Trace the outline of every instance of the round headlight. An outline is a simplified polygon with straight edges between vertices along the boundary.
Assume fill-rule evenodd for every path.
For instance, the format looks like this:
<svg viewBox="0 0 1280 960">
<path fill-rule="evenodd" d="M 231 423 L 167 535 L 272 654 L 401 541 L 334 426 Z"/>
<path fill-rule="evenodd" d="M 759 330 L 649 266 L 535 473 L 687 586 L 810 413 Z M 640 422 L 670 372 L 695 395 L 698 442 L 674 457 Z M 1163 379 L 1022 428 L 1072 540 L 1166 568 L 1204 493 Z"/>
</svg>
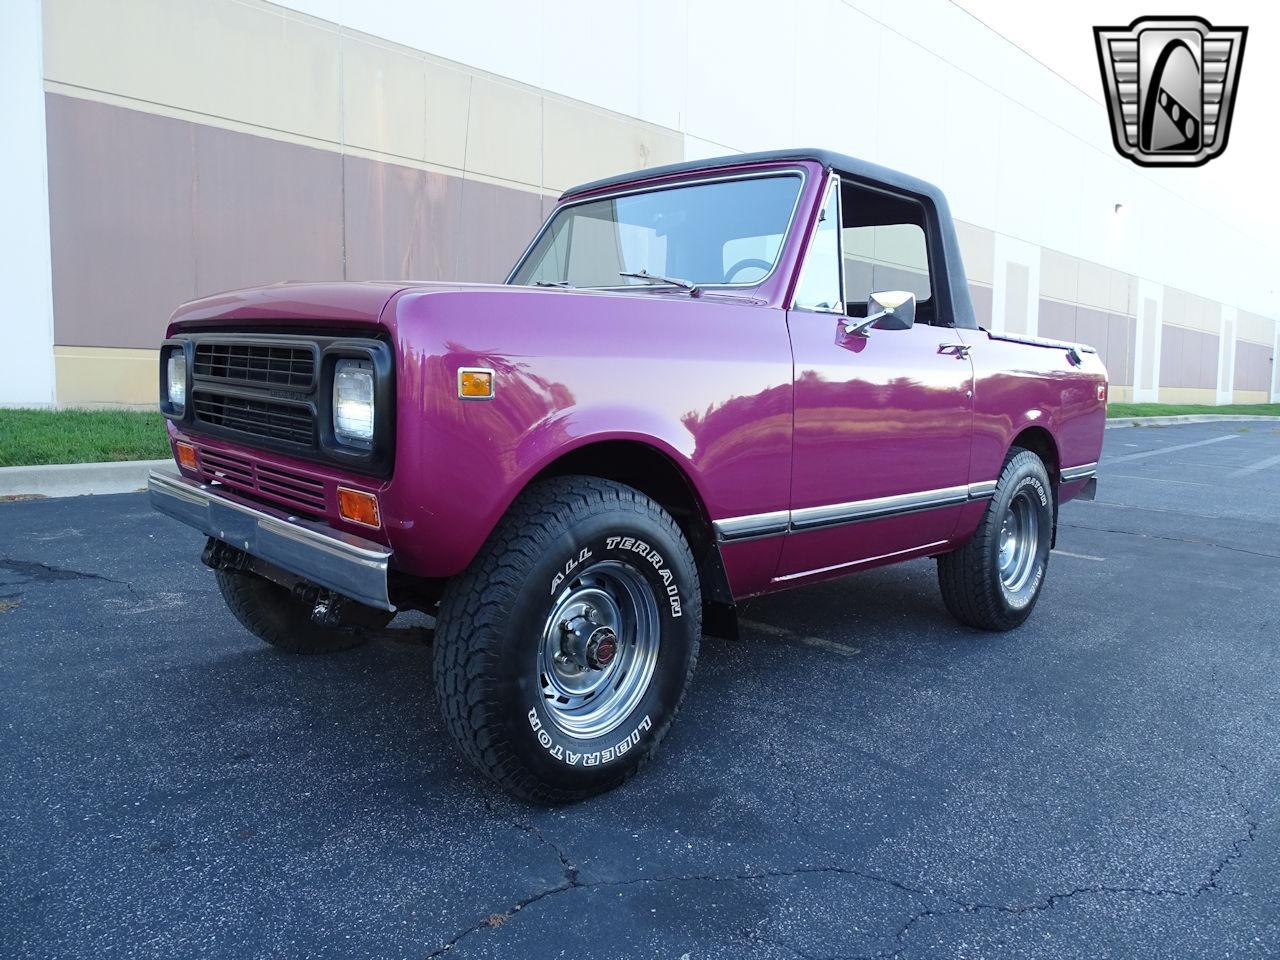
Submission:
<svg viewBox="0 0 1280 960">
<path fill-rule="evenodd" d="M 175 350 L 169 354 L 167 362 L 167 400 L 172 413 L 181 416 L 185 410 L 186 388 L 186 365 L 184 353 L 180 350 Z"/>
<path fill-rule="evenodd" d="M 374 433 L 375 404 L 372 362 L 366 360 L 344 359 L 338 361 L 335 371 L 332 402 L 334 434 L 340 442 L 353 446 L 367 448 L 372 445 Z"/>
</svg>

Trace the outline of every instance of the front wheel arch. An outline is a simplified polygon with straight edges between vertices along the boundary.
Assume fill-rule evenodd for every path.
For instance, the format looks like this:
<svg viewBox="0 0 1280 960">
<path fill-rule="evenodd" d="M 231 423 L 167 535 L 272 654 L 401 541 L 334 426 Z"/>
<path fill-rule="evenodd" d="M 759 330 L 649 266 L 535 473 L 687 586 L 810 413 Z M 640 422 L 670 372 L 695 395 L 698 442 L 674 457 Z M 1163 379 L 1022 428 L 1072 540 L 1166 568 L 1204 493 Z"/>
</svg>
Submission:
<svg viewBox="0 0 1280 960">
<path fill-rule="evenodd" d="M 582 445 L 562 454 L 542 468 L 526 485 L 526 489 L 541 481 L 560 476 L 591 476 L 632 487 L 655 501 L 674 518 L 691 547 L 699 575 L 704 611 L 703 623 L 708 633 L 730 639 L 737 638 L 736 606 L 723 560 L 703 498 L 688 472 L 669 455 L 656 447 L 637 440 L 601 440 Z"/>
</svg>

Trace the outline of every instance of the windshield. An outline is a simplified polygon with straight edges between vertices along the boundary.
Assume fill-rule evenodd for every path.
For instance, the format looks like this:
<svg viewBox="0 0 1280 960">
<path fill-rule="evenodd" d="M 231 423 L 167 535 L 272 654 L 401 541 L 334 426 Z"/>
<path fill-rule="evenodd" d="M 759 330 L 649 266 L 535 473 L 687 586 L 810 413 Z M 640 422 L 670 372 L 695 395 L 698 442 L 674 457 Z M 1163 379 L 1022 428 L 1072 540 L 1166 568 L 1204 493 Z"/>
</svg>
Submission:
<svg viewBox="0 0 1280 960">
<path fill-rule="evenodd" d="M 698 285 L 746 285 L 758 282 L 773 270 L 803 182 L 798 174 L 785 174 L 685 185 L 568 205 L 557 211 L 511 279 L 514 284 L 548 284 L 590 287 L 652 286 L 654 277 L 676 278 Z M 650 277 L 622 277 L 622 273 L 648 273 Z"/>
</svg>

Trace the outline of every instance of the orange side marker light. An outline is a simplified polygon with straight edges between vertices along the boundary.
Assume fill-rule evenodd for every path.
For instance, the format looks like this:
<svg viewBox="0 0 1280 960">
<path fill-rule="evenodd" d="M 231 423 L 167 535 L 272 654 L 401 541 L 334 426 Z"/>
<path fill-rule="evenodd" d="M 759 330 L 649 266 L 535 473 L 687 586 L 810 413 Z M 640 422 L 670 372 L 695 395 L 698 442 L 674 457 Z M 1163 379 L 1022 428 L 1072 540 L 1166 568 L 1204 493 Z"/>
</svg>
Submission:
<svg viewBox="0 0 1280 960">
<path fill-rule="evenodd" d="M 343 487 L 338 487 L 337 496 L 340 516 L 347 521 L 375 528 L 380 527 L 380 516 L 376 496 L 370 493 Z"/>
<path fill-rule="evenodd" d="M 175 444 L 177 462 L 183 468 L 193 471 L 198 471 L 196 451 L 193 445 L 185 442 L 179 441 Z"/>
<path fill-rule="evenodd" d="M 458 394 L 460 399 L 491 399 L 494 395 L 494 373 L 491 369 L 479 368 L 461 368 L 458 372 Z"/>
</svg>

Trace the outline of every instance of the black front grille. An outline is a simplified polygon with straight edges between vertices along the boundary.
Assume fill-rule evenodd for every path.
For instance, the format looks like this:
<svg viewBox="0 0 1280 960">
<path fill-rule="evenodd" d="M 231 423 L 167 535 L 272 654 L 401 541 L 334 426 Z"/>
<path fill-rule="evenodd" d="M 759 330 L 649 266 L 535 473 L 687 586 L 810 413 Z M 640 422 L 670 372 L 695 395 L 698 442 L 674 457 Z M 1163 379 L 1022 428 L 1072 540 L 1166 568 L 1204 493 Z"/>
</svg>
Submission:
<svg viewBox="0 0 1280 960">
<path fill-rule="evenodd" d="M 314 349 L 309 345 L 282 345 L 259 343 L 222 343 L 216 342 L 200 342 L 195 345 L 194 372 L 196 376 L 267 387 L 309 389 L 314 385 L 316 364 Z"/>
<path fill-rule="evenodd" d="M 193 393 L 193 413 L 198 422 L 248 435 L 311 447 L 316 441 L 315 419 L 311 409 L 305 405 L 263 398 L 251 398 L 199 390 Z"/>
<path fill-rule="evenodd" d="M 302 459 L 338 465 L 356 472 L 388 476 L 393 462 L 392 443 L 396 400 L 393 351 L 387 339 L 358 330 L 344 335 L 341 331 L 297 333 L 270 329 L 255 321 L 252 330 L 237 331 L 224 328 L 186 333 L 165 341 L 161 353 L 161 389 L 167 385 L 167 357 L 179 349 L 189 358 L 188 401 L 182 413 L 163 411 L 179 428 Z M 373 369 L 376 414 L 373 444 L 363 448 L 344 443 L 334 432 L 331 401 L 337 366 L 345 360 L 363 361 Z M 266 476 L 261 470 L 251 479 L 224 463 L 228 483 L 253 484 L 254 495 L 319 510 L 313 491 L 300 490 L 292 479 Z"/>
</svg>

